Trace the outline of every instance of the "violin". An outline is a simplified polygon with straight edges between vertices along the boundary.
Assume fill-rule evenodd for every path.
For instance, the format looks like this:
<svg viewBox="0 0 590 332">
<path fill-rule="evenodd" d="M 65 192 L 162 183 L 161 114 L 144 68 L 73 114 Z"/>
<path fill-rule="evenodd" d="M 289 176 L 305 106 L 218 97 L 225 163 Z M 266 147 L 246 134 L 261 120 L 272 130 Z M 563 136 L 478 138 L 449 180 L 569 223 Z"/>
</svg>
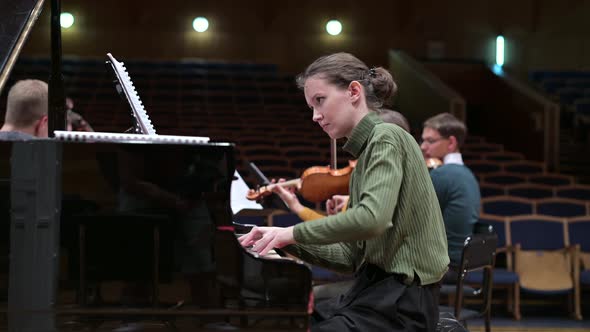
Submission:
<svg viewBox="0 0 590 332">
<path fill-rule="evenodd" d="M 273 193 L 273 188 L 277 186 L 288 187 L 293 187 L 308 201 L 315 203 L 323 202 L 335 195 L 345 195 L 349 193 L 349 182 L 352 171 L 356 165 L 356 160 L 350 160 L 348 166 L 340 169 L 335 169 L 329 166 L 314 166 L 305 170 L 300 178 L 282 182 L 270 184 L 256 189 L 250 189 L 246 197 L 248 200 L 258 200 Z"/>
<path fill-rule="evenodd" d="M 443 163 L 440 159 L 436 158 L 426 158 L 425 161 L 428 169 L 431 170 L 443 165 Z"/>
<path fill-rule="evenodd" d="M 300 178 L 282 182 L 270 184 L 259 188 L 255 190 L 253 189 L 249 190 L 246 198 L 250 200 L 258 200 L 265 196 L 272 194 L 272 189 L 276 186 L 291 187 L 296 188 L 299 193 L 308 201 L 315 203 L 319 203 L 331 198 L 334 195 L 345 195 L 349 193 L 349 181 L 353 170 L 356 165 L 356 160 L 350 160 L 348 166 L 340 169 L 336 168 L 336 141 L 331 139 L 331 166 L 314 166 L 305 170 Z"/>
</svg>

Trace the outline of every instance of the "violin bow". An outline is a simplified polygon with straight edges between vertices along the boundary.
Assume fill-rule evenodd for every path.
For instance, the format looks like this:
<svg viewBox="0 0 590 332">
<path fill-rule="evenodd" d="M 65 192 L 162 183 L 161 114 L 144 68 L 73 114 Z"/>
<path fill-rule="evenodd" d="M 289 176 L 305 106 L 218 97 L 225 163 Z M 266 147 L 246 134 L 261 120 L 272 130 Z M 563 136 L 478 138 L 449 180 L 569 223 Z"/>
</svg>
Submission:
<svg viewBox="0 0 590 332">
<path fill-rule="evenodd" d="M 330 168 L 333 170 L 337 169 L 337 143 L 336 139 L 331 139 L 330 144 L 330 151 L 331 157 L 330 164 Z"/>
</svg>

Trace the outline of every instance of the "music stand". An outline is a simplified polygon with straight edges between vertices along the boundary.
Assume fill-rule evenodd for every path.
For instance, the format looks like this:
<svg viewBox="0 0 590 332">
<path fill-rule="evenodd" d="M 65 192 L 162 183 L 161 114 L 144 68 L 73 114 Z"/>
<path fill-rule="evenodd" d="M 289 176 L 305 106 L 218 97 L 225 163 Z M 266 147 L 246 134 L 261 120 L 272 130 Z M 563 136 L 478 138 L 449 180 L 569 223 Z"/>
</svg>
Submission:
<svg viewBox="0 0 590 332">
<path fill-rule="evenodd" d="M 125 66 L 123 62 L 119 62 L 109 53 L 107 53 L 109 60 L 106 61 L 113 74 L 113 81 L 117 92 L 126 102 L 135 121 L 134 127 L 127 130 L 137 134 L 156 135 L 156 132 L 152 124 L 150 119 L 145 110 L 142 101 L 138 95 Z"/>
</svg>

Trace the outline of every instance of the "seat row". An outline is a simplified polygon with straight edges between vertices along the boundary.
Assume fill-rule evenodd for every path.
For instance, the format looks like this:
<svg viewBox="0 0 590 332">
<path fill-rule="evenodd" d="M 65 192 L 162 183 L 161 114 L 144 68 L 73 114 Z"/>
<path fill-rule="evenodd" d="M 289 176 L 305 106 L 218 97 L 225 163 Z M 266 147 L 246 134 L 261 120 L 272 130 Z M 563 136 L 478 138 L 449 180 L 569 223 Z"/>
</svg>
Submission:
<svg viewBox="0 0 590 332">
<path fill-rule="evenodd" d="M 590 201 L 590 186 L 581 184 L 576 184 L 561 186 L 554 186 L 529 183 L 519 183 L 521 184 L 508 185 L 486 184 L 480 184 L 481 197 L 484 198 L 494 196 L 509 196 L 530 199 L 537 199 L 550 198 L 554 197 L 572 199 L 584 201 Z"/>
<path fill-rule="evenodd" d="M 504 256 L 498 262 L 493 272 L 494 288 L 508 288 L 508 297 L 507 304 L 516 319 L 520 319 L 520 299 L 521 293 L 526 293 L 547 296 L 568 295 L 571 300 L 572 316 L 577 319 L 581 319 L 581 289 L 590 287 L 590 236 L 590 217 L 562 218 L 532 214 L 509 217 L 494 216 L 483 213 L 480 218 L 480 223 L 491 224 L 498 236 L 498 244 L 497 255 Z M 467 276 L 466 282 L 476 284 L 482 282 L 482 274 L 475 273 Z"/>
<path fill-rule="evenodd" d="M 508 160 L 509 156 L 506 152 L 492 152 L 488 153 L 480 153 L 480 159 L 471 159 L 465 160 L 466 164 L 475 175 L 485 175 L 491 173 L 499 173 L 504 172 L 528 175 L 542 174 L 547 172 L 547 168 L 544 162 L 525 160 L 524 158 L 516 160 Z"/>
<path fill-rule="evenodd" d="M 508 196 L 492 196 L 481 199 L 481 209 L 482 213 L 499 216 L 516 216 L 521 215 L 534 214 L 557 217 L 567 217 L 590 216 L 590 201 L 584 201 L 558 197 L 539 199 L 530 199 Z"/>
<path fill-rule="evenodd" d="M 528 174 L 509 172 L 502 171 L 498 172 L 495 172 L 477 175 L 480 184 L 489 184 L 502 185 L 504 186 L 527 183 L 551 186 L 566 186 L 574 184 L 576 183 L 574 176 L 557 173 L 542 173 Z"/>
</svg>

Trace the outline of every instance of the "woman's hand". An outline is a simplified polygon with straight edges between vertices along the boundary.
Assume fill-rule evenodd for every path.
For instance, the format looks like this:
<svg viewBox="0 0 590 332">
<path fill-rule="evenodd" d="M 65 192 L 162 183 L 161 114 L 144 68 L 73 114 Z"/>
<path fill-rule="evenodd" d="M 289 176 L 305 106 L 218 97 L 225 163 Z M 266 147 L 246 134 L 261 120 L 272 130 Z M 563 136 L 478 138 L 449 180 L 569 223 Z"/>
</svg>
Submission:
<svg viewBox="0 0 590 332">
<path fill-rule="evenodd" d="M 288 245 L 296 243 L 293 236 L 293 226 L 287 228 L 277 227 L 254 227 L 249 233 L 242 236 L 238 239 L 241 245 L 245 247 L 252 246 L 252 250 L 258 253 L 262 256 L 266 255 L 272 248 L 282 248 Z"/>
<path fill-rule="evenodd" d="M 300 202 L 295 193 L 295 188 L 291 187 L 286 188 L 282 186 L 272 186 L 272 191 L 278 195 L 289 208 L 293 213 L 298 213 L 305 208 Z M 279 183 L 285 182 L 285 180 L 280 178 Z M 275 183 L 275 180 L 273 179 L 272 183 Z"/>
<path fill-rule="evenodd" d="M 348 195 L 334 195 L 332 198 L 327 200 L 326 203 L 326 208 L 327 212 L 329 215 L 333 215 L 338 213 L 342 211 L 342 210 L 346 205 L 348 203 L 349 197 Z"/>
</svg>

